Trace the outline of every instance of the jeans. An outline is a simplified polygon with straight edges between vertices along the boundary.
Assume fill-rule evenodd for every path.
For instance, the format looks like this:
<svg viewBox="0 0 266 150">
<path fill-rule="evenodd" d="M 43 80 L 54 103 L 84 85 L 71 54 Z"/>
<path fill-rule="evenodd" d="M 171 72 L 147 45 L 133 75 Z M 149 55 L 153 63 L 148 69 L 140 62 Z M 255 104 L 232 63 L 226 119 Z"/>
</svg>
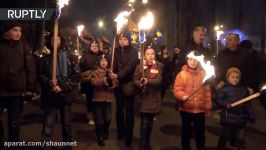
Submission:
<svg viewBox="0 0 266 150">
<path fill-rule="evenodd" d="M 62 106 L 57 107 L 53 106 L 46 106 L 44 112 L 44 121 L 42 133 L 43 135 L 43 140 L 48 141 L 52 140 L 51 139 L 54 123 L 55 125 L 55 120 L 57 116 L 57 112 L 58 110 L 60 115 L 62 127 L 62 133 L 63 141 L 65 142 L 69 142 L 73 141 L 73 138 L 71 124 L 71 105 L 64 105 Z"/>
<path fill-rule="evenodd" d="M 153 125 L 153 121 L 155 114 L 156 113 L 141 113 L 141 119 L 140 136 L 140 150 L 147 150 L 151 148 L 150 142 L 150 138 L 152 130 Z"/>
</svg>

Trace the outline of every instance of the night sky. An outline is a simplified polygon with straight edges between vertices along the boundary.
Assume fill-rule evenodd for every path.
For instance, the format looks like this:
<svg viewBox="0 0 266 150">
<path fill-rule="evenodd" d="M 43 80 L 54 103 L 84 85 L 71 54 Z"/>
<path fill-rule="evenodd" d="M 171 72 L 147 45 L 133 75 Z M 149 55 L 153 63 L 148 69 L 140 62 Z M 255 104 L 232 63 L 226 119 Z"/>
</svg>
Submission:
<svg viewBox="0 0 266 150">
<path fill-rule="evenodd" d="M 125 7 L 128 1 L 126 0 L 70 0 L 69 6 L 65 7 L 67 8 L 63 10 L 63 16 L 66 22 L 68 22 L 68 23 L 64 25 L 69 26 L 75 26 L 78 24 L 83 24 L 87 26 L 91 32 L 95 34 L 99 32 L 98 28 L 97 23 L 100 18 L 104 20 L 105 26 L 107 30 L 104 31 L 99 31 L 101 32 L 107 34 L 111 34 L 110 30 L 112 30 L 112 24 L 113 20 L 118 13 L 123 10 L 123 7 Z"/>
</svg>

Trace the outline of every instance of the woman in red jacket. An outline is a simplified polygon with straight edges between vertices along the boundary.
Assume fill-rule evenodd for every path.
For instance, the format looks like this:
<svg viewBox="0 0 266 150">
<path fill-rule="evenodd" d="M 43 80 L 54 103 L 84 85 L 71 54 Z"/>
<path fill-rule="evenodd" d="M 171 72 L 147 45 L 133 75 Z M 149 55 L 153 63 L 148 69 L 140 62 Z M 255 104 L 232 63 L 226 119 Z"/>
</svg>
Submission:
<svg viewBox="0 0 266 150">
<path fill-rule="evenodd" d="M 211 108 L 211 93 L 208 85 L 201 88 L 198 92 L 192 96 L 190 96 L 195 90 L 202 86 L 202 82 L 205 74 L 201 67 L 199 62 L 192 58 L 187 58 L 187 65 L 183 66 L 181 71 L 176 77 L 174 88 L 174 95 L 180 102 L 179 108 L 182 121 L 182 146 L 184 150 L 188 150 L 191 149 L 190 144 L 191 129 L 193 126 L 195 133 L 196 145 L 198 150 L 204 149 L 205 145 L 205 114 L 209 115 Z M 196 52 L 191 52 L 194 53 Z"/>
</svg>

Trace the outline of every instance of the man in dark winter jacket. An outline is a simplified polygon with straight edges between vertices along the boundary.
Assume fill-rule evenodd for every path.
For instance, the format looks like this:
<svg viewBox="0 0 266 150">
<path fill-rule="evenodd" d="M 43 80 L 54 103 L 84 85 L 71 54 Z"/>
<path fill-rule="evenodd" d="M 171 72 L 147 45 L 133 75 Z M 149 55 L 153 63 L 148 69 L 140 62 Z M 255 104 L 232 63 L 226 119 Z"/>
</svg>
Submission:
<svg viewBox="0 0 266 150">
<path fill-rule="evenodd" d="M 220 51 L 218 55 L 215 59 L 215 69 L 216 79 L 218 82 L 221 81 L 225 81 L 225 78 L 226 70 L 230 68 L 231 67 L 236 67 L 240 69 L 242 74 L 241 81 L 241 83 L 247 86 L 250 86 L 247 79 L 252 77 L 247 73 L 251 72 L 247 70 L 251 69 L 248 61 L 249 61 L 249 52 L 242 49 L 243 48 L 239 46 L 239 35 L 237 34 L 228 34 L 226 38 L 226 47 L 224 50 Z"/>
<path fill-rule="evenodd" d="M 51 141 L 52 135 L 53 127 L 55 123 L 55 119 L 59 111 L 62 125 L 62 136 L 64 142 L 72 142 L 73 138 L 71 124 L 71 104 L 74 99 L 74 95 L 78 92 L 75 88 L 78 83 L 70 79 L 75 75 L 79 74 L 79 70 L 78 65 L 69 59 L 67 52 L 63 48 L 64 44 L 63 40 L 61 36 L 59 36 L 58 41 L 58 58 L 56 70 L 56 81 L 51 81 L 52 73 L 52 65 L 53 55 L 52 57 L 53 38 L 51 37 L 49 38 L 47 46 L 51 51 L 51 52 L 43 56 L 39 62 L 38 67 L 38 71 L 39 79 L 42 89 L 42 101 L 44 112 L 44 120 L 42 134 L 42 141 Z M 42 149 L 51 149 L 51 147 L 45 147 Z M 70 149 L 73 147 L 68 147 L 64 149 Z"/>
<path fill-rule="evenodd" d="M 2 122 L 3 111 L 6 107 L 8 112 L 8 141 L 12 142 L 19 141 L 20 121 L 20 114 L 22 114 L 23 102 L 23 97 L 27 92 L 27 94 L 33 91 L 36 80 L 36 72 L 34 60 L 30 50 L 26 45 L 26 44 L 20 41 L 21 35 L 21 24 L 15 21 L 6 21 L 1 23 L 0 52 L 0 121 Z M 3 143 L 3 127 L 1 122 L 0 127 L 0 139 L 1 147 Z"/>
<path fill-rule="evenodd" d="M 186 62 L 187 54 L 189 54 L 192 50 L 197 51 L 202 54 L 204 55 L 206 60 L 211 60 L 212 56 L 211 50 L 203 46 L 204 39 L 206 32 L 206 28 L 202 26 L 196 26 L 193 30 L 193 39 L 188 41 L 182 49 L 180 54 L 181 56 L 180 61 L 180 65 L 182 66 L 187 63 Z"/>
<path fill-rule="evenodd" d="M 125 136 L 125 142 L 126 146 L 130 147 L 132 142 L 133 135 L 134 119 L 134 102 L 135 94 L 133 81 L 133 77 L 134 71 L 136 67 L 139 62 L 138 58 L 138 54 L 137 50 L 132 47 L 130 41 L 130 34 L 131 33 L 127 32 L 122 34 L 119 37 L 119 47 L 115 49 L 114 58 L 114 69 L 113 67 L 114 74 L 112 74 L 112 78 L 114 79 L 118 79 L 119 80 L 119 84 L 118 88 L 115 89 L 116 107 L 117 111 L 116 111 L 117 133 L 117 139 L 122 140 Z"/>
</svg>

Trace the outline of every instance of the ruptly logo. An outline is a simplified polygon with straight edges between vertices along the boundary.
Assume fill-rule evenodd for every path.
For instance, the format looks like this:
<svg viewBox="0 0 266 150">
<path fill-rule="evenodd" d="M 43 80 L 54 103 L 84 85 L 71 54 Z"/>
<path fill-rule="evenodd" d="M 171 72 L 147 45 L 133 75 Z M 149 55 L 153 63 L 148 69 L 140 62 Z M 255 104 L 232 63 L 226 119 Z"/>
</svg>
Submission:
<svg viewBox="0 0 266 150">
<path fill-rule="evenodd" d="M 6 8 L 4 9 L 0 9 L 0 20 L 50 20 L 53 15 L 55 11 L 55 9 L 49 8 L 43 9 L 45 8 L 25 8 L 21 9 L 15 8 Z"/>
</svg>

